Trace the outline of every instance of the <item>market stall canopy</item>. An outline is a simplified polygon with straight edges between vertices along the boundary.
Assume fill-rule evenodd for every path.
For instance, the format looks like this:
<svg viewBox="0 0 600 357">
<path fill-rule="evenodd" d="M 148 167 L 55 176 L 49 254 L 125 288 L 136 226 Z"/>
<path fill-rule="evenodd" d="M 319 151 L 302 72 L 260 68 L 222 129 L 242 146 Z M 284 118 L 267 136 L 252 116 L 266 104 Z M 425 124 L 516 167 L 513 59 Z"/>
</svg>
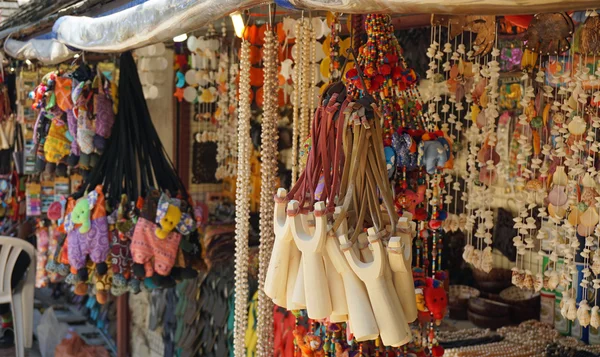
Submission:
<svg viewBox="0 0 600 357">
<path fill-rule="evenodd" d="M 47 65 L 57 64 L 65 61 L 73 57 L 74 53 L 65 45 L 53 39 L 48 40 L 34 39 L 26 41 L 20 41 L 12 39 L 7 39 L 4 43 L 4 50 L 7 55 L 16 59 L 23 60 L 37 60 Z"/>
<path fill-rule="evenodd" d="M 123 10 L 99 17 L 79 16 L 63 16 L 57 19 L 53 26 L 52 35 L 58 42 L 77 49 L 98 52 L 120 52 L 171 39 L 175 36 L 193 31 L 217 19 L 237 11 L 268 3 L 263 0 L 135 0 L 128 3 L 128 7 Z M 305 10 L 326 10 L 347 13 L 404 13 L 505 14 L 579 10 L 591 9 L 598 4 L 598 0 L 451 0 L 317 0 L 275 0 L 278 5 Z M 48 21 L 65 12 L 64 6 L 72 8 L 92 3 L 96 5 L 109 2 L 104 0 L 90 0 L 86 1 L 60 0 L 50 6 L 55 11 L 42 18 L 20 15 L 0 29 L 22 25 L 22 22 Z M 19 34 L 26 36 L 33 33 L 25 28 L 19 30 Z M 33 2 L 29 6 L 40 5 L 48 0 Z M 56 10 L 58 3 L 62 4 L 60 11 Z M 75 14 L 85 13 L 76 10 Z"/>
<path fill-rule="evenodd" d="M 413 14 L 417 13 L 436 14 L 460 14 L 483 15 L 529 14 L 541 12 L 549 12 L 573 10 L 584 10 L 597 7 L 599 3 L 595 0 L 470 0 L 333 0 L 275 0 L 279 5 L 289 7 L 306 10 L 323 10 L 344 13 L 392 13 Z"/>
<path fill-rule="evenodd" d="M 120 6 L 132 2 L 124 0 L 29 0 L 20 2 L 18 10 L 5 19 L 0 26 L 0 39 L 5 39 L 3 49 L 8 56 L 22 60 L 28 59 L 37 60 L 45 64 L 56 64 L 72 58 L 74 51 L 53 38 L 49 32 L 57 19 L 66 15 L 76 15 L 87 14 L 91 15 L 108 14 L 110 10 L 118 10 Z M 137 0 L 134 5 L 141 1 Z"/>
<path fill-rule="evenodd" d="M 109 16 L 95 18 L 68 16 L 59 19 L 52 30 L 60 42 L 79 49 L 100 52 L 119 52 L 170 39 L 174 36 L 195 30 L 212 21 L 235 11 L 265 4 L 265 0 L 201 0 L 193 2 L 186 0 L 151 0 Z M 574 0 L 567 2 L 562 0 L 384 0 L 277 0 L 277 4 L 307 10 L 327 10 L 348 13 L 449 13 L 476 14 L 496 14 L 529 13 L 568 10 L 579 10 L 593 7 L 597 0 Z"/>
<path fill-rule="evenodd" d="M 60 42 L 78 49 L 97 52 L 120 52 L 171 39 L 175 36 L 195 30 L 219 18 L 237 10 L 248 8 L 265 3 L 265 0 L 200 0 L 196 1 L 182 0 L 150 0 L 143 3 L 108 16 L 96 18 L 73 16 L 66 16 L 57 20 L 53 28 L 53 33 Z"/>
</svg>

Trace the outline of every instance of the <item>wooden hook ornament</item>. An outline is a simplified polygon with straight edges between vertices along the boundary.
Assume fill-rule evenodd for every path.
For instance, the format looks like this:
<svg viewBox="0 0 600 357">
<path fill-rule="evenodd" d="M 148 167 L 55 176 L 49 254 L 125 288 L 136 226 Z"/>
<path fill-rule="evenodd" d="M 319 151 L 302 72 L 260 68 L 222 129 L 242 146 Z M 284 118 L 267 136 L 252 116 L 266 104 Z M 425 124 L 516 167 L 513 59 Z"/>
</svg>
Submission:
<svg viewBox="0 0 600 357">
<path fill-rule="evenodd" d="M 341 278 L 345 292 L 348 312 L 348 319 L 350 323 L 350 329 L 358 342 L 376 339 L 379 335 L 379 330 L 369 299 L 365 285 L 354 272 L 349 265 L 339 245 L 338 240 L 340 236 L 348 236 L 347 220 L 343 220 L 340 226 L 335 233 L 330 231 L 329 236 L 326 242 L 326 249 L 327 255 L 335 269 Z M 336 207 L 335 214 L 340 214 L 342 208 Z"/>
<path fill-rule="evenodd" d="M 390 237 L 387 250 L 388 258 L 393 275 L 394 286 L 401 303 L 407 321 L 411 322 L 415 320 L 418 314 L 414 289 L 414 282 L 412 272 L 412 239 L 414 231 L 411 226 L 411 222 L 405 217 L 400 217 L 398 223 L 397 236 Z"/>
<path fill-rule="evenodd" d="M 373 252 L 374 260 L 369 263 L 363 263 L 351 248 L 351 244 L 347 236 L 343 235 L 339 237 L 342 249 L 350 267 L 359 278 L 366 286 L 370 301 L 383 343 L 387 346 L 399 346 L 407 343 L 411 340 L 411 336 L 406 319 L 402 310 L 397 308 L 398 304 L 394 299 L 395 291 L 390 291 L 388 284 L 386 280 L 384 266 L 386 261 L 383 249 L 383 245 L 380 239 L 372 239 L 370 243 L 373 247 Z"/>
<path fill-rule="evenodd" d="M 287 191 L 280 187 L 277 192 L 274 208 L 274 227 L 275 239 L 272 253 L 265 279 L 264 288 L 265 294 L 280 306 L 287 307 L 287 296 L 286 291 L 288 279 L 288 273 L 290 262 L 290 252 L 294 243 L 291 228 L 291 220 L 287 218 L 289 214 L 295 214 L 299 209 L 297 200 L 288 203 L 286 199 Z"/>
<path fill-rule="evenodd" d="M 321 201 L 314 204 L 315 229 L 312 235 L 304 229 L 301 217 L 297 215 L 291 218 L 292 222 L 291 226 L 294 239 L 297 246 L 302 253 L 302 264 L 307 312 L 309 318 L 316 319 L 322 319 L 330 316 L 332 311 L 332 306 L 330 293 L 326 275 L 323 257 L 324 247 L 327 236 L 327 219 L 325 203 Z"/>
</svg>

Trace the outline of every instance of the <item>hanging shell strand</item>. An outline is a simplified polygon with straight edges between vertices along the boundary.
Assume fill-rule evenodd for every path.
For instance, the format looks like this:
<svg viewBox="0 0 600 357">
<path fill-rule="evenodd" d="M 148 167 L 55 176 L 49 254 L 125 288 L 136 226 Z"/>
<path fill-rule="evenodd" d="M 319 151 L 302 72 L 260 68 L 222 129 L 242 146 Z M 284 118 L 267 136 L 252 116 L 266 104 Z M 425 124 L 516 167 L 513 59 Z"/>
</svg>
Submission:
<svg viewBox="0 0 600 357">
<path fill-rule="evenodd" d="M 293 78 L 294 90 L 291 96 L 291 100 L 293 108 L 292 121 L 292 172 L 291 185 L 294 185 L 298 176 L 298 151 L 302 134 L 300 126 L 300 112 L 301 104 L 300 100 L 301 84 L 301 70 L 300 72 L 302 57 L 300 54 L 297 61 L 294 64 Z M 303 21 L 296 21 L 295 30 L 297 37 L 295 46 L 297 51 L 301 51 L 303 35 Z"/>
<path fill-rule="evenodd" d="M 273 226 L 274 203 L 273 198 L 276 190 L 277 174 L 277 151 L 278 133 L 277 126 L 278 120 L 277 95 L 278 91 L 277 80 L 277 45 L 275 34 L 271 31 L 266 31 L 263 50 L 264 68 L 264 104 L 262 121 L 261 144 L 261 180 L 260 213 L 259 279 L 257 345 L 257 357 L 273 356 L 273 303 L 264 292 L 264 283 L 273 247 L 275 236 Z"/>
<path fill-rule="evenodd" d="M 236 236 L 235 251 L 235 309 L 234 332 L 234 357 L 246 357 L 245 338 L 247 326 L 248 302 L 248 257 L 250 206 L 250 165 L 251 151 L 250 128 L 251 111 L 250 102 L 250 70 L 251 66 L 250 59 L 250 45 L 248 41 L 243 41 L 241 46 L 240 65 L 240 90 L 239 107 L 238 130 L 238 173 L 236 185 L 236 223 L 235 232 Z"/>
</svg>

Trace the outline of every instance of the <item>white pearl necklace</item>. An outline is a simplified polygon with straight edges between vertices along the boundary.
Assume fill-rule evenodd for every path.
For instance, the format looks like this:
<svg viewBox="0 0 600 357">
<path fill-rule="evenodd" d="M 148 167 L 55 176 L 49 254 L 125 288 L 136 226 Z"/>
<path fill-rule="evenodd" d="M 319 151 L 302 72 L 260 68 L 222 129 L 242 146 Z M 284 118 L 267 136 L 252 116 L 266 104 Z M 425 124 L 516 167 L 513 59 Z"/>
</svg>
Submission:
<svg viewBox="0 0 600 357">
<path fill-rule="evenodd" d="M 273 303 L 264 292 L 264 283 L 273 247 L 275 237 L 273 225 L 274 205 L 273 198 L 276 190 L 277 174 L 278 111 L 277 58 L 277 41 L 274 33 L 270 30 L 266 30 L 263 50 L 264 70 L 264 101 L 261 138 L 261 180 L 260 213 L 259 277 L 257 344 L 257 356 L 265 357 L 273 355 Z"/>
<path fill-rule="evenodd" d="M 236 185 L 236 226 L 235 231 L 236 235 L 235 258 L 235 309 L 234 332 L 234 357 L 246 357 L 245 342 L 245 336 L 247 327 L 248 301 L 248 257 L 250 206 L 250 158 L 251 152 L 250 127 L 251 111 L 250 96 L 250 45 L 248 41 L 243 41 L 241 46 L 240 65 L 240 90 L 238 128 L 238 173 Z"/>
</svg>

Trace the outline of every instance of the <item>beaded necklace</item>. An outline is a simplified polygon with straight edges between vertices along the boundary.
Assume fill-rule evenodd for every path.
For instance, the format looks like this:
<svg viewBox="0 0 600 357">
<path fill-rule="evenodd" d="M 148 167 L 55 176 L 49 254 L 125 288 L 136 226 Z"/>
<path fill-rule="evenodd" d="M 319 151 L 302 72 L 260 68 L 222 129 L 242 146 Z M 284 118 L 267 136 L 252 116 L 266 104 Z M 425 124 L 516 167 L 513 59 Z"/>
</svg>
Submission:
<svg viewBox="0 0 600 357">
<path fill-rule="evenodd" d="M 339 34 L 341 30 L 341 26 L 339 20 L 339 14 L 333 13 L 333 19 L 331 24 L 330 47 L 330 55 L 329 78 L 331 83 L 335 83 L 336 81 L 340 80 L 342 74 L 341 71 L 341 67 L 339 59 L 340 53 L 340 43 L 341 39 Z"/>
<path fill-rule="evenodd" d="M 268 267 L 275 237 L 273 227 L 274 197 L 277 179 L 277 149 L 278 135 L 277 126 L 278 118 L 277 97 L 274 93 L 278 93 L 277 76 L 277 42 L 273 30 L 266 30 L 263 49 L 264 71 L 264 91 L 265 95 L 262 121 L 261 144 L 261 185 L 260 208 L 260 238 L 259 261 L 258 327 L 257 328 L 258 340 L 257 344 L 258 348 L 257 356 L 271 356 L 273 352 L 273 304 L 264 291 L 264 281 Z"/>
<path fill-rule="evenodd" d="M 236 189 L 236 225 L 235 232 L 236 236 L 235 257 L 235 309 L 234 332 L 234 357 L 246 357 L 245 344 L 245 336 L 247 327 L 248 301 L 248 256 L 250 205 L 250 157 L 252 149 L 252 144 L 250 138 L 250 121 L 251 117 L 250 96 L 250 70 L 251 66 L 250 59 L 250 43 L 244 39 L 241 46 L 240 63 L 240 88 L 238 130 L 238 163 Z"/>
<path fill-rule="evenodd" d="M 218 90 L 217 113 L 216 117 L 217 123 L 217 161 L 218 165 L 215 176 L 218 180 L 233 176 L 234 172 L 230 169 L 230 164 L 227 162 L 231 160 L 232 142 L 236 140 L 235 127 L 231 125 L 230 106 L 231 97 L 230 96 L 230 63 L 229 50 L 226 48 L 222 48 L 219 55 L 218 71 L 217 78 Z M 223 25 L 223 37 L 226 37 L 226 27 Z"/>
</svg>

